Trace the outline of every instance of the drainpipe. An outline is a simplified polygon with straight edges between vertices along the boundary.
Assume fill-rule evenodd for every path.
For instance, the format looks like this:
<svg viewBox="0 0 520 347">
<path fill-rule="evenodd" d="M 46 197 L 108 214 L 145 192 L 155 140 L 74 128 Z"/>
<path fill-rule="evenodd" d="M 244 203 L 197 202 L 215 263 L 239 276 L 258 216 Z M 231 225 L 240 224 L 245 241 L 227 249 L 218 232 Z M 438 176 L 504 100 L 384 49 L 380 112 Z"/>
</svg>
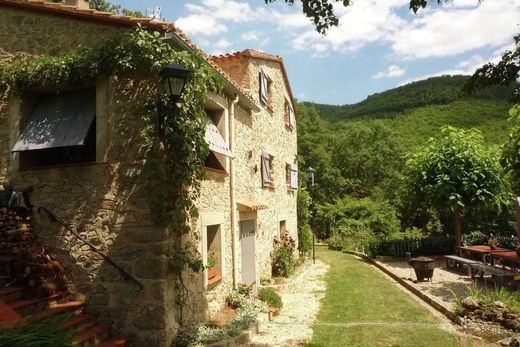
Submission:
<svg viewBox="0 0 520 347">
<path fill-rule="evenodd" d="M 236 226 L 236 215 L 235 192 L 235 164 L 234 159 L 230 159 L 230 167 L 229 171 L 230 177 L 229 181 L 230 187 L 230 217 L 232 240 L 232 263 L 233 283 L 233 287 L 236 288 L 238 283 L 237 274 L 237 254 L 236 247 L 237 243 Z M 234 142 L 235 109 L 235 107 L 239 100 L 239 96 L 237 94 L 234 100 L 232 101 L 229 114 L 229 120 L 228 124 L 229 134 L 229 146 L 231 153 L 235 153 Z"/>
</svg>

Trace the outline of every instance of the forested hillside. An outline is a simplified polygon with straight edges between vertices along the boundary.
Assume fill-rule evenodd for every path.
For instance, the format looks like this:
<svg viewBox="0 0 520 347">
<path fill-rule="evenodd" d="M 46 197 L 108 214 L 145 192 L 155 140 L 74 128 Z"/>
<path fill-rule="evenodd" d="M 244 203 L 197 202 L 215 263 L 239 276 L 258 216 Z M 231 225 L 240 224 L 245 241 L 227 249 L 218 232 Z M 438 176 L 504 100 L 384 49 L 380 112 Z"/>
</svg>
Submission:
<svg viewBox="0 0 520 347">
<path fill-rule="evenodd" d="M 448 104 L 460 99 L 477 100 L 501 100 L 506 101 L 510 97 L 512 88 L 501 86 L 496 86 L 479 91 L 475 94 L 470 96 L 465 95 L 462 91 L 464 84 L 468 81 L 469 76 L 446 76 L 430 78 L 426 80 L 415 82 L 380 93 L 369 96 L 364 100 L 356 104 L 339 106 L 309 103 L 304 104 L 314 106 L 323 118 L 323 119 L 332 121 L 343 120 L 362 117 L 381 118 L 401 113 L 407 110 L 423 106 L 440 105 Z"/>
<path fill-rule="evenodd" d="M 443 76 L 413 83 L 374 95 L 357 104 L 341 106 L 322 105 L 305 102 L 298 105 L 299 119 L 298 126 L 300 166 L 302 171 L 310 165 L 316 170 L 313 197 L 317 207 L 317 228 L 324 239 L 337 233 L 351 235 L 356 239 L 390 237 L 396 229 L 422 235 L 449 232 L 452 227 L 450 212 L 441 208 L 433 211 L 429 206 L 416 204 L 407 194 L 403 181 L 406 160 L 411 153 L 428 142 L 429 138 L 441 136 L 440 128 L 446 126 L 468 129 L 475 128 L 481 131 L 486 145 L 499 156 L 499 147 L 507 141 L 511 125 L 508 119 L 508 111 L 512 105 L 509 101 L 512 88 L 504 87 L 491 87 L 468 97 L 461 93 L 468 76 Z M 468 231 L 491 231 L 507 233 L 512 230 L 510 211 L 504 211 L 498 215 L 494 212 L 479 211 L 468 209 L 462 225 Z M 373 225 L 383 225 L 393 220 L 392 227 L 379 228 Z"/>
</svg>

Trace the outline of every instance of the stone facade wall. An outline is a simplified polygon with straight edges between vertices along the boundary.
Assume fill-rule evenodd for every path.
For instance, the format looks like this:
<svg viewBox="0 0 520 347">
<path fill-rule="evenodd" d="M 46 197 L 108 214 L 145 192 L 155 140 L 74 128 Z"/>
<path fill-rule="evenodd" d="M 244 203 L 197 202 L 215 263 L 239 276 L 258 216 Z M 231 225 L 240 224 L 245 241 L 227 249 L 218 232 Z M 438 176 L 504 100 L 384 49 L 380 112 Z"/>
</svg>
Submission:
<svg viewBox="0 0 520 347">
<path fill-rule="evenodd" d="M 46 207 L 105 253 L 145 286 L 141 293 L 133 283 L 123 279 L 119 272 L 64 229 L 49 221 L 45 216 L 35 215 L 35 227 L 41 231 L 41 236 L 53 246 L 77 290 L 86 295 L 86 310 L 98 315 L 100 319 L 112 324 L 114 333 L 130 337 L 129 346 L 170 346 L 176 330 L 173 280 L 167 269 L 173 241 L 168 228 L 152 226 L 147 194 L 143 189 L 142 160 L 138 155 L 140 120 L 145 100 L 156 95 L 154 81 L 112 77 L 99 80 L 96 87 L 98 161 L 93 164 L 68 167 L 19 171 L 17 155 L 11 155 L 10 149 L 18 138 L 23 98 L 3 94 L 0 100 L 0 183 L 11 183 L 15 189 L 34 188 L 31 198 L 34 205 Z M 56 16 L 31 13 L 0 7 L 0 61 L 12 59 L 19 55 L 62 54 L 80 45 L 90 47 L 101 43 L 100 39 L 118 35 L 124 28 L 74 20 Z"/>
<path fill-rule="evenodd" d="M 261 106 L 260 112 L 252 113 L 240 108 L 235 112 L 235 141 L 234 160 L 236 169 L 235 180 L 236 202 L 261 202 L 268 205 L 267 209 L 255 212 L 237 213 L 236 232 L 239 233 L 239 220 L 256 219 L 256 238 L 257 284 L 262 277 L 269 277 L 271 273 L 271 253 L 273 246 L 273 239 L 279 235 L 280 221 L 286 221 L 287 232 L 297 241 L 296 192 L 287 191 L 285 165 L 295 163 L 297 151 L 297 141 L 296 130 L 290 130 L 285 125 L 285 103 L 291 101 L 281 68 L 278 62 L 239 56 L 219 61 L 218 64 L 235 80 L 239 82 L 244 89 L 249 90 L 257 105 Z M 274 188 L 268 188 L 262 187 L 261 171 L 261 157 L 263 150 L 274 157 Z M 269 109 L 259 101 L 259 72 L 261 68 L 265 71 L 271 81 Z M 236 269 L 238 282 L 241 277 L 241 264 L 240 243 L 236 247 L 237 257 Z"/>
<path fill-rule="evenodd" d="M 138 154 L 141 107 L 147 98 L 153 97 L 155 86 L 153 81 L 139 78 L 107 77 L 96 82 L 97 118 L 97 159 L 95 164 L 19 171 L 17 155 L 11 155 L 10 150 L 18 138 L 23 99 L 8 94 L 0 95 L 0 184 L 11 183 L 16 190 L 33 186 L 32 203 L 49 209 L 103 251 L 144 285 L 144 291 L 138 292 L 136 286 L 122 278 L 117 271 L 69 233 L 42 216 L 35 216 L 35 226 L 55 249 L 77 289 L 86 295 L 88 311 L 111 323 L 116 333 L 130 337 L 129 346 L 169 346 L 177 330 L 174 281 L 167 269 L 174 240 L 168 227 L 156 227 L 151 223 L 147 195 L 143 188 L 142 161 Z M 207 287 L 207 272 L 186 274 L 185 283 L 190 292 L 186 316 L 191 320 L 200 321 L 217 312 L 225 302 L 225 297 L 241 279 L 241 260 L 239 234 L 239 221 L 245 219 L 256 219 L 256 246 L 257 282 L 271 273 L 271 254 L 274 237 L 278 236 L 280 220 L 286 221 L 288 231 L 296 240 L 296 193 L 286 189 L 285 163 L 294 163 L 296 155 L 296 131 L 285 128 L 284 107 L 289 97 L 280 65 L 276 62 L 243 57 L 233 60 L 236 68 L 230 75 L 253 94 L 262 111 L 253 113 L 239 104 L 232 106 L 233 95 L 214 96 L 229 115 L 234 108 L 234 131 L 235 203 L 249 201 L 266 203 L 269 208 L 255 212 L 241 213 L 231 202 L 230 172 L 207 171 L 198 205 L 200 217 L 192 222 L 194 234 L 190 240 L 199 250 L 205 263 L 205 226 L 217 224 L 221 226 L 222 252 L 222 281 Z M 21 55 L 62 54 L 80 45 L 90 47 L 100 44 L 100 39 L 119 35 L 125 28 L 0 7 L 0 61 L 6 61 Z M 262 188 L 260 155 L 264 151 L 274 156 L 274 188 Z M 271 80 L 271 99 L 270 110 L 258 101 L 258 72 L 262 67 Z M 233 228 L 236 242 L 233 250 Z"/>
</svg>

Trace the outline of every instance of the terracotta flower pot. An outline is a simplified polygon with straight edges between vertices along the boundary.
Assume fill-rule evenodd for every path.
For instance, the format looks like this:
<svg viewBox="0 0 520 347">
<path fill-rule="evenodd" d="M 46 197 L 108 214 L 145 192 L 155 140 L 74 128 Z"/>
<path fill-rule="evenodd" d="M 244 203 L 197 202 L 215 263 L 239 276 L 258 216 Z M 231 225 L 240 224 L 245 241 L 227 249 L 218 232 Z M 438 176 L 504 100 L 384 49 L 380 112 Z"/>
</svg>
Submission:
<svg viewBox="0 0 520 347">
<path fill-rule="evenodd" d="M 213 279 L 214 278 L 218 275 L 218 271 L 216 267 L 211 267 L 207 269 L 208 279 L 209 280 Z"/>
</svg>

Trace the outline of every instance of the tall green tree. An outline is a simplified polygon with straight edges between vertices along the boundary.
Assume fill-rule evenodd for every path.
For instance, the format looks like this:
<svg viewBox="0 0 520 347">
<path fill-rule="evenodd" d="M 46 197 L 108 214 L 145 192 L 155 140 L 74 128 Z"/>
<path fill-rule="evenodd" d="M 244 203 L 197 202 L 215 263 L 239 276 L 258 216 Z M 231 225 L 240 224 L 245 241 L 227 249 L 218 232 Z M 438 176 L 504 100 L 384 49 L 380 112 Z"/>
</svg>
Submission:
<svg viewBox="0 0 520 347">
<path fill-rule="evenodd" d="M 500 211 L 503 206 L 512 202 L 510 191 L 509 181 L 499 161 L 500 153 L 495 147 L 485 147 L 483 137 L 480 131 L 473 129 L 465 130 L 447 126 L 441 129 L 442 137 L 438 139 L 432 139 L 424 146 L 417 149 L 407 160 L 405 173 L 406 183 L 409 193 L 420 201 L 424 201 L 439 210 L 450 210 L 454 217 L 456 245 L 461 246 L 461 216 L 467 208 L 482 208 Z"/>
<path fill-rule="evenodd" d="M 502 56 L 501 60 L 497 63 L 488 63 L 476 70 L 476 71 L 467 83 L 464 90 L 469 93 L 474 93 L 476 89 L 481 89 L 489 86 L 498 85 L 507 85 L 516 84 L 516 87 L 513 92 L 512 99 L 515 103 L 520 103 L 520 86 L 517 82 L 520 76 L 520 34 L 514 37 L 515 45 L 513 51 L 506 51 Z"/>
</svg>

